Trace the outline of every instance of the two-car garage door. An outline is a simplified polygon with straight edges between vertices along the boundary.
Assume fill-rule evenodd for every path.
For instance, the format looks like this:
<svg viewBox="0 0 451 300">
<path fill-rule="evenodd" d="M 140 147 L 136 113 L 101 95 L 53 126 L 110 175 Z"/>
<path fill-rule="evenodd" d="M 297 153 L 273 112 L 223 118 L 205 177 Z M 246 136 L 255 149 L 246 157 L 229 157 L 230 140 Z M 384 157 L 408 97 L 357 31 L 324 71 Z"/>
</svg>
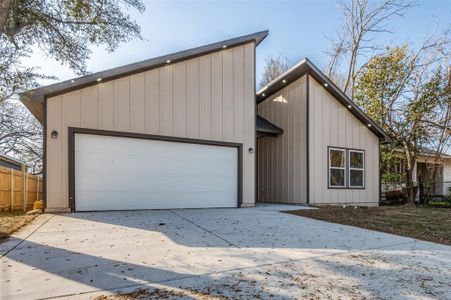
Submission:
<svg viewBox="0 0 451 300">
<path fill-rule="evenodd" d="M 134 138 L 76 133 L 74 139 L 74 172 L 75 211 L 82 211 L 184 208 L 225 207 L 236 207 L 238 194 L 238 148 L 234 147 Z"/>
</svg>

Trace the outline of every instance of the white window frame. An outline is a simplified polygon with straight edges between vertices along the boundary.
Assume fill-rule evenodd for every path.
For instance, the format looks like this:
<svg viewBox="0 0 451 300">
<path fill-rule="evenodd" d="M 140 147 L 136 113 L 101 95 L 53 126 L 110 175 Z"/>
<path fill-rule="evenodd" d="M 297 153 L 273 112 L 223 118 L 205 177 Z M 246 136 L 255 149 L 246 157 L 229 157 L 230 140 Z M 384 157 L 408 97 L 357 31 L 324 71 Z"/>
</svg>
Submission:
<svg viewBox="0 0 451 300">
<path fill-rule="evenodd" d="M 331 188 L 346 188 L 347 186 L 347 178 L 346 174 L 347 158 L 347 153 L 346 149 L 342 148 L 329 147 L 328 154 L 328 181 L 328 187 Z M 331 153 L 332 149 L 334 151 L 339 151 L 343 153 L 344 157 L 344 163 L 343 167 L 332 167 L 331 164 Z M 331 171 L 332 169 L 341 170 L 345 171 L 344 172 L 344 185 L 332 185 L 331 182 Z"/>
<path fill-rule="evenodd" d="M 348 149 L 348 153 L 349 157 L 348 162 L 348 172 L 347 170 L 348 176 L 348 183 L 349 183 L 348 187 L 351 188 L 359 188 L 361 189 L 365 188 L 365 151 L 361 150 L 352 149 Z M 350 160 L 351 153 L 361 153 L 363 157 L 362 158 L 363 165 L 362 168 L 359 168 L 351 167 L 351 158 Z M 351 174 L 351 170 L 363 171 L 362 172 L 362 185 L 351 185 L 350 174 Z"/>
</svg>

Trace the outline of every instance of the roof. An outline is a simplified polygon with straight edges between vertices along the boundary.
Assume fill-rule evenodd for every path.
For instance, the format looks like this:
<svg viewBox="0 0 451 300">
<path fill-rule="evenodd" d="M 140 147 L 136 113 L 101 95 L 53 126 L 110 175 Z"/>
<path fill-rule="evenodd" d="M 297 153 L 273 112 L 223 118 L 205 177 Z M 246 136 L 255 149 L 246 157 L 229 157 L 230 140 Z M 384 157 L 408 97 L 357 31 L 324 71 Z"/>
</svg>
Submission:
<svg viewBox="0 0 451 300">
<path fill-rule="evenodd" d="M 272 136 L 277 136 L 283 133 L 283 129 L 282 129 L 269 121 L 261 116 L 257 114 L 256 125 L 256 129 L 257 133 L 259 133 L 263 136 L 267 135 Z"/>
<path fill-rule="evenodd" d="M 97 84 L 100 79 L 103 82 L 131 75 L 137 73 L 160 67 L 169 63 L 175 63 L 210 53 L 222 50 L 225 48 L 233 47 L 253 42 L 257 45 L 269 34 L 267 30 L 221 41 L 206 45 L 142 61 L 118 67 L 111 69 L 90 74 L 85 76 L 30 90 L 20 94 L 20 99 L 24 104 L 42 124 L 44 120 L 44 98 L 50 97 L 65 93 L 74 90 Z"/>
<path fill-rule="evenodd" d="M 379 137 L 382 142 L 390 142 L 391 138 L 368 116 L 347 96 L 324 74 L 307 58 L 306 58 L 269 83 L 257 92 L 257 104 L 262 102 L 279 91 L 304 75 L 309 74 L 317 80 L 321 84 L 343 105 L 349 108 L 349 111 L 371 130 L 375 135 Z"/>
<path fill-rule="evenodd" d="M 9 156 L 0 154 L 0 160 L 5 161 L 6 161 L 11 164 L 17 165 L 19 166 L 26 165 L 25 163 L 13 158 Z"/>
<path fill-rule="evenodd" d="M 429 157 L 436 157 L 437 155 L 437 151 L 436 150 L 425 147 L 418 147 L 418 156 Z M 441 159 L 451 159 L 451 155 L 447 153 L 442 153 L 437 156 L 439 157 Z M 404 150 L 399 148 L 394 151 L 400 152 L 404 152 Z"/>
</svg>

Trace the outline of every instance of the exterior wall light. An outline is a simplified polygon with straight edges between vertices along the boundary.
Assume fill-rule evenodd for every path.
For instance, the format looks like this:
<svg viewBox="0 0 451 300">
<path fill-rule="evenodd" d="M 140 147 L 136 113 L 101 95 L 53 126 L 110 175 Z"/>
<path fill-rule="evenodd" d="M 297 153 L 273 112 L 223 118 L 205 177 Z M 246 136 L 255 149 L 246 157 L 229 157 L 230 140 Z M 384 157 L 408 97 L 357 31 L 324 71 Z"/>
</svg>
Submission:
<svg viewBox="0 0 451 300">
<path fill-rule="evenodd" d="M 252 153 L 250 154 L 254 153 L 254 147 L 253 149 L 252 147 L 248 149 L 249 153 Z"/>
<path fill-rule="evenodd" d="M 51 133 L 51 138 L 53 139 L 57 139 L 58 135 L 58 132 L 55 130 L 54 129 Z"/>
</svg>

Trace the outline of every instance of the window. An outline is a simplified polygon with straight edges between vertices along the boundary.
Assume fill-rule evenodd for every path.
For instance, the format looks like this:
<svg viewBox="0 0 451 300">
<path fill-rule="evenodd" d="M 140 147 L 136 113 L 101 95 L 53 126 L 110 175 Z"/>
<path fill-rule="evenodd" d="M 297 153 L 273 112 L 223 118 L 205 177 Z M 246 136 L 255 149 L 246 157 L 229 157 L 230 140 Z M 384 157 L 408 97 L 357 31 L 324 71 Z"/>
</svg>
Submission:
<svg viewBox="0 0 451 300">
<path fill-rule="evenodd" d="M 329 148 L 329 187 L 346 187 L 346 178 L 345 174 L 346 168 L 346 151 L 343 149 Z"/>
<path fill-rule="evenodd" d="M 349 187 L 354 188 L 363 188 L 364 186 L 364 153 L 363 151 L 353 150 L 348 150 L 349 152 L 349 177 L 348 181 L 349 183 Z"/>
<path fill-rule="evenodd" d="M 329 188 L 364 188 L 365 184 L 365 160 L 364 151 L 360 150 L 340 148 L 329 147 L 328 154 L 328 165 L 329 169 L 328 176 L 328 184 Z"/>
</svg>

